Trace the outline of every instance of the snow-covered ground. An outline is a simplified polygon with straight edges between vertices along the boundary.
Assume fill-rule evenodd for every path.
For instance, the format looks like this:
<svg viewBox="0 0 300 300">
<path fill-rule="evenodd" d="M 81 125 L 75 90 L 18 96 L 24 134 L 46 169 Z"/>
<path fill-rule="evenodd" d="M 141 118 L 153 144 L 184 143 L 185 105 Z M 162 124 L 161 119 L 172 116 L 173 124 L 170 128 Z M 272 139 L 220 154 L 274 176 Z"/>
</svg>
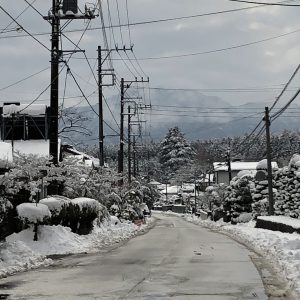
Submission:
<svg viewBox="0 0 300 300">
<path fill-rule="evenodd" d="M 111 216 L 111 221 L 99 227 L 95 227 L 91 234 L 87 235 L 79 235 L 72 233 L 70 228 L 61 226 L 40 226 L 38 231 L 39 241 L 33 241 L 34 234 L 32 227 L 17 234 L 13 234 L 7 237 L 5 242 L 0 244 L 0 278 L 9 275 L 22 271 L 43 266 L 48 266 L 54 263 L 52 259 L 47 258 L 47 255 L 79 253 L 89 253 L 96 252 L 105 247 L 113 245 L 119 242 L 127 240 L 142 232 L 153 223 L 154 218 L 147 219 L 147 224 L 139 226 L 129 223 L 120 223 L 117 218 Z"/>
<path fill-rule="evenodd" d="M 283 275 L 287 280 L 292 291 L 300 298 L 300 235 L 296 233 L 290 234 L 277 231 L 272 231 L 263 229 L 255 228 L 255 222 L 251 222 L 243 224 L 233 225 L 229 225 L 228 223 L 220 222 L 213 222 L 209 220 L 204 221 L 192 215 L 181 215 L 184 219 L 195 224 L 203 226 L 223 232 L 230 235 L 235 239 L 245 244 L 256 252 L 260 254 L 271 262 L 281 276 Z"/>
</svg>

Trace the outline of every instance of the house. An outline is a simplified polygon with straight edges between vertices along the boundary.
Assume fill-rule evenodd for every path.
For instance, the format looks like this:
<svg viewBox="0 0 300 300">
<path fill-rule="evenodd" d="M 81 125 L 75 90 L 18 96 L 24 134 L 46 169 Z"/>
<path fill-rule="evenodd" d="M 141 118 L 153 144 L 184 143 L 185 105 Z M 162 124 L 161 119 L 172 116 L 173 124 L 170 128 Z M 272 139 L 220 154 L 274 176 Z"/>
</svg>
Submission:
<svg viewBox="0 0 300 300">
<path fill-rule="evenodd" d="M 214 184 L 215 180 L 215 174 L 213 173 L 210 173 L 203 175 L 201 178 L 196 181 L 197 185 L 197 190 L 202 191 L 204 192 L 207 187 L 213 184 Z"/>
<path fill-rule="evenodd" d="M 99 167 L 99 159 L 92 156 L 86 154 L 80 151 L 79 151 L 73 146 L 66 144 L 65 144 L 61 146 L 62 158 L 63 159 L 67 157 L 72 158 L 88 167 Z"/>
<path fill-rule="evenodd" d="M 4 102 L 0 108 L 0 131 L 1 141 L 11 145 L 11 150 L 13 155 L 35 155 L 45 157 L 49 156 L 48 120 L 48 107 L 43 104 L 21 104 L 18 102 Z M 60 140 L 59 142 L 59 152 L 60 154 Z M 0 151 L 2 151 L 1 147 Z"/>
<path fill-rule="evenodd" d="M 215 176 L 216 183 L 220 184 L 221 183 L 229 184 L 229 177 L 228 166 L 227 162 L 214 162 L 213 165 Z M 235 177 L 239 172 L 243 170 L 252 171 L 254 175 L 255 175 L 258 162 L 250 162 L 234 161 L 236 162 L 231 162 L 231 178 Z M 278 166 L 276 162 L 272 162 L 272 168 L 274 169 L 278 169 Z"/>
</svg>

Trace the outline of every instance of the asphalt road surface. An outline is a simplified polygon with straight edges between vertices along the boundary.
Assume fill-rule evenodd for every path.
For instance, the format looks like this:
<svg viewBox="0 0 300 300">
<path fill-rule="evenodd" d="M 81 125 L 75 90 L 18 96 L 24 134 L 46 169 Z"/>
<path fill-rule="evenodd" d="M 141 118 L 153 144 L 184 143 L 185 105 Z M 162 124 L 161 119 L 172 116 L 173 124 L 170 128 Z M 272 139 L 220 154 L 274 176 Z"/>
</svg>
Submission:
<svg viewBox="0 0 300 300">
<path fill-rule="evenodd" d="M 156 226 L 147 233 L 136 237 L 120 247 L 97 254 L 80 255 L 63 258 L 53 267 L 40 269 L 19 274 L 0 280 L 0 299 L 88 299 L 183 299 L 220 300 L 267 299 L 259 273 L 252 262 L 249 250 L 225 236 L 192 224 L 176 217 L 159 215 Z"/>
</svg>

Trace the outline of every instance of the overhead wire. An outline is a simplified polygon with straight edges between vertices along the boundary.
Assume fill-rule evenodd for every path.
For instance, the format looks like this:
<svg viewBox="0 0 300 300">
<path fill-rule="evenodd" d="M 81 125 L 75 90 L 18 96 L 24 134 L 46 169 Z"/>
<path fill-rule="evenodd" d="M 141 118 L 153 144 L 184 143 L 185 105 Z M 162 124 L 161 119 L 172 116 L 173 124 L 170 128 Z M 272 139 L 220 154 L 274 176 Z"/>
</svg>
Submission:
<svg viewBox="0 0 300 300">
<path fill-rule="evenodd" d="M 254 1 L 240 0 L 228 0 L 232 2 L 237 2 L 251 4 L 265 5 L 270 6 L 277 6 L 294 7 L 300 7 L 300 5 L 298 4 L 287 4 L 279 3 L 263 2 Z"/>
<path fill-rule="evenodd" d="M 25 77 L 25 78 L 19 80 L 15 82 L 1 88 L 0 87 L 0 91 L 2 91 L 14 86 L 27 80 L 34 77 L 35 76 L 40 74 L 45 71 L 50 69 L 50 67 L 47 67 L 35 73 Z"/>
<path fill-rule="evenodd" d="M 269 111 L 271 111 L 278 102 L 287 89 L 290 84 L 298 72 L 300 68 L 300 64 L 299 64 L 296 69 L 293 73 L 291 77 L 289 79 L 279 95 L 278 96 L 271 107 Z"/>
<path fill-rule="evenodd" d="M 8 11 L 3 8 L 4 7 L 0 5 L 0 9 L 10 18 L 23 30 L 33 39 L 38 43 L 44 48 L 46 49 L 50 52 L 51 50 L 45 45 L 40 41 L 32 34 L 19 23 Z"/>
<path fill-rule="evenodd" d="M 108 29 L 122 27 L 135 26 L 149 24 L 165 22 L 174 21 L 178 20 L 195 18 L 208 16 L 220 14 L 225 14 L 229 13 L 242 11 L 250 9 L 253 9 L 266 6 L 264 5 L 266 4 L 260 4 L 262 5 L 258 5 L 241 8 L 232 9 L 226 10 L 207 13 L 197 14 L 186 16 L 174 17 L 170 18 L 158 19 L 154 20 L 144 21 L 129 23 L 118 25 L 111 25 L 113 24 L 104 27 Z M 13 38 L 24 37 L 24 35 L 14 35 L 10 36 L 2 37 L 3 38 Z M 89 31 L 103 29 L 102 27 L 92 27 L 88 29 Z M 70 33 L 73 32 L 79 32 L 83 30 L 81 29 L 73 29 L 73 30 L 66 31 Z M 35 33 L 35 35 L 49 35 L 49 33 L 47 32 L 44 32 L 40 33 Z M 287 1 L 281 1 L 277 3 L 291 2 L 289 0 Z"/>
<path fill-rule="evenodd" d="M 24 8 L 15 18 L 16 21 L 20 16 L 21 16 L 28 10 L 30 6 L 28 6 Z M 4 33 L 5 30 L 14 23 L 16 22 L 14 20 L 12 21 L 3 29 L 2 29 L 0 33 L 2 33 L 0 34 Z M 38 0 L 34 0 L 30 3 L 33 4 Z"/>
</svg>

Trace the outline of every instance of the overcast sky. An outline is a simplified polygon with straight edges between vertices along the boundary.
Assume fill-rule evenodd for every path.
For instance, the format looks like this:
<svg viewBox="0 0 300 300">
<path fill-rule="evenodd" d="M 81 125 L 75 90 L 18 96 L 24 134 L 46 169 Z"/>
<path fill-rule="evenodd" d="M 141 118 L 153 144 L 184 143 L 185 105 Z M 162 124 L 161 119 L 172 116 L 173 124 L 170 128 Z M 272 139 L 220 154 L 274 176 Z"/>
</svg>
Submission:
<svg viewBox="0 0 300 300">
<path fill-rule="evenodd" d="M 212 51 L 268 39 L 285 34 L 287 35 L 256 44 L 229 50 L 178 58 L 139 60 L 143 70 L 150 78 L 150 87 L 193 89 L 213 89 L 202 93 L 211 96 L 217 96 L 235 106 L 248 102 L 272 102 L 279 93 L 282 86 L 289 78 L 299 63 L 300 53 L 299 40 L 300 36 L 299 7 L 261 6 L 253 9 L 173 21 L 130 26 L 130 33 L 136 57 L 143 59 Z M 0 64 L 1 68 L 0 93 L 0 101 L 19 101 L 28 103 L 34 99 L 48 86 L 50 73 L 49 69 L 34 77 L 10 88 L 3 88 L 43 69 L 49 67 L 50 52 L 30 37 L 21 37 L 28 34 L 23 31 L 13 31 L 18 25 L 13 23 L 6 29 L 12 29 L 12 32 L 1 32 L 12 21 L 4 12 L 0 11 Z M 128 0 L 129 23 L 208 13 L 238 8 L 249 7 L 256 5 L 233 2 L 226 0 Z M 50 25 L 36 12 L 29 7 L 17 20 L 29 33 L 49 33 L 35 37 L 50 49 Z M 96 84 L 82 53 L 76 53 L 69 62 L 71 70 L 87 96 L 96 90 Z M 102 29 L 87 31 L 80 43 L 80 47 L 86 50 L 86 54 L 90 59 L 90 65 L 94 68 L 97 45 L 103 45 Z M 126 0 L 109 0 L 112 24 L 119 24 L 116 2 L 118 4 L 121 24 L 127 24 Z M 114 47 L 114 39 L 120 47 L 123 43 L 130 46 L 128 27 L 122 27 L 122 31 L 115 27 L 113 38 L 111 30 L 106 29 L 110 46 Z M 21 0 L 16 1 L 0 0 L 1 6 L 15 18 L 27 7 L 26 2 Z M 128 80 L 134 77 L 123 64 L 118 54 L 113 53 L 114 67 L 119 75 Z M 74 20 L 65 30 L 100 27 L 102 22 L 97 18 L 89 24 L 82 20 Z M 36 0 L 33 5 L 40 13 L 47 15 L 53 1 Z M 68 76 L 66 96 L 76 96 L 81 94 L 73 82 L 72 78 Z M 37 103 L 49 103 L 49 90 L 46 90 Z M 60 96 L 64 95 L 65 70 L 61 72 Z M 82 32 L 66 33 L 76 44 Z M 108 12 L 106 0 L 103 0 L 103 11 L 106 25 L 108 25 Z M 225 92 L 224 89 L 242 89 L 256 89 L 251 92 Z M 118 92 L 116 88 L 106 88 L 104 94 L 108 97 Z M 64 50 L 71 50 L 75 47 L 64 39 L 63 44 Z M 81 99 L 66 99 L 66 106 L 78 103 Z M 89 98 L 92 104 L 97 103 L 97 95 L 95 94 Z M 298 87 L 300 76 L 297 76 L 291 86 Z M 282 98 L 282 104 L 287 101 L 292 92 Z M 138 72 L 126 61 L 133 74 Z M 79 0 L 79 7 L 84 8 L 84 1 Z M 133 61 L 136 69 L 143 75 L 137 64 Z M 134 58 L 130 51 L 127 56 Z M 290 2 L 300 5 L 300 1 Z M 126 54 L 121 54 L 123 58 L 127 58 Z"/>
</svg>

